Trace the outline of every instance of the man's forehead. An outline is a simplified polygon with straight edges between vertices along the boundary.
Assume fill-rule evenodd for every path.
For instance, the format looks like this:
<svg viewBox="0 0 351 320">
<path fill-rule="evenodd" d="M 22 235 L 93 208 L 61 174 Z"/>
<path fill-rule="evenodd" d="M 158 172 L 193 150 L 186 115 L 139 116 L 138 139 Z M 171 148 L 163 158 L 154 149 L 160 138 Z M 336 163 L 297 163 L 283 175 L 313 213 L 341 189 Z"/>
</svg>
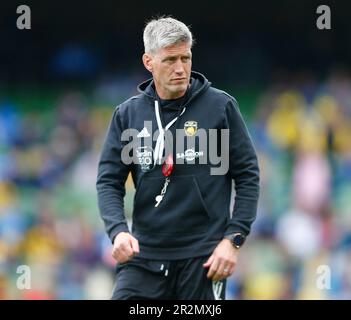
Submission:
<svg viewBox="0 0 351 320">
<path fill-rule="evenodd" d="M 179 44 L 172 45 L 165 47 L 161 48 L 158 53 L 159 54 L 163 56 L 174 55 L 192 54 L 191 53 L 191 49 L 190 44 L 186 43 L 181 43 Z"/>
</svg>

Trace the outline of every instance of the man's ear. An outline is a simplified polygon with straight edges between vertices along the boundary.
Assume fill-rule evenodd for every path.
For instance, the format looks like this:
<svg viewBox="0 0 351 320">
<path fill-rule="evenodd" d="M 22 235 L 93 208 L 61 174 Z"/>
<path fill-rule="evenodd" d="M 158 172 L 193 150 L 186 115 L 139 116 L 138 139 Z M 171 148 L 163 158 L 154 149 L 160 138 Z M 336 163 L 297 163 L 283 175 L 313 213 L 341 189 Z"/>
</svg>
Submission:
<svg viewBox="0 0 351 320">
<path fill-rule="evenodd" d="M 148 71 L 152 73 L 153 69 L 152 68 L 152 56 L 150 54 L 144 53 L 142 57 L 142 60 L 145 67 Z"/>
</svg>

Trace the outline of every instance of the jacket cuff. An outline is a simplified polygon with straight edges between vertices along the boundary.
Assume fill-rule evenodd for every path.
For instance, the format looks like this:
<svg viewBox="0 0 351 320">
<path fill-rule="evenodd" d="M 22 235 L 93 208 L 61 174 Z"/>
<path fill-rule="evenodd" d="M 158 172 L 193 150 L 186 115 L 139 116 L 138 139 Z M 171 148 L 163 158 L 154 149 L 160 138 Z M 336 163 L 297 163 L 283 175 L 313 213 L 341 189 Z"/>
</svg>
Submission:
<svg viewBox="0 0 351 320">
<path fill-rule="evenodd" d="M 227 227 L 224 233 L 224 237 L 227 236 L 237 233 L 241 233 L 243 236 L 247 237 L 249 233 L 246 229 L 239 226 L 240 225 L 234 225 L 232 224 L 228 226 Z"/>
<path fill-rule="evenodd" d="M 113 245 L 115 237 L 121 232 L 128 232 L 129 234 L 129 230 L 127 224 L 123 223 L 118 225 L 111 230 L 109 234 L 109 237 Z"/>
</svg>

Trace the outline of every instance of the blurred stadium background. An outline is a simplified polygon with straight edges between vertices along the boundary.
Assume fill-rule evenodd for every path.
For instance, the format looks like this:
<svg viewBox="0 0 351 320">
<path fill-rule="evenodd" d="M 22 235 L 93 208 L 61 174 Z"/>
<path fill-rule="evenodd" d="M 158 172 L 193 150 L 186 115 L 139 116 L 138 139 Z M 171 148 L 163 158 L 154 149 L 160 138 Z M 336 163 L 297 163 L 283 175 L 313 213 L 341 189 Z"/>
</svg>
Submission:
<svg viewBox="0 0 351 320">
<path fill-rule="evenodd" d="M 81 1 L 67 4 L 60 2 L 28 1 L 32 11 L 32 30 L 20 31 L 16 29 L 16 6 L 16 1 L 1 2 L 0 15 L 0 295 L 0 299 L 109 299 L 114 280 L 114 262 L 110 255 L 111 245 L 105 234 L 98 212 L 95 185 L 98 158 L 109 120 L 115 106 L 136 92 L 135 86 L 148 76 L 140 62 L 143 51 L 142 31 L 145 20 L 156 14 L 171 14 L 191 26 L 197 42 L 193 50 L 193 69 L 204 73 L 215 86 L 224 89 L 237 98 L 258 152 L 261 171 L 261 193 L 257 218 L 248 241 L 241 251 L 237 272 L 228 280 L 227 299 L 351 299 L 351 78 L 350 73 L 351 39 L 350 6 L 341 1 L 331 3 L 332 29 L 323 31 L 316 29 L 316 9 L 319 3 L 288 1 L 252 4 L 242 1 L 235 4 L 202 2 L 200 7 L 180 1 L 167 5 L 161 2 L 131 4 L 105 0 L 94 4 Z M 31 290 L 19 290 L 16 286 L 19 265 L 28 265 L 31 269 Z M 330 273 L 330 288 L 318 289 L 321 265 L 329 266 Z M 130 218 L 134 191 L 132 182 L 127 180 L 126 213 Z"/>
</svg>

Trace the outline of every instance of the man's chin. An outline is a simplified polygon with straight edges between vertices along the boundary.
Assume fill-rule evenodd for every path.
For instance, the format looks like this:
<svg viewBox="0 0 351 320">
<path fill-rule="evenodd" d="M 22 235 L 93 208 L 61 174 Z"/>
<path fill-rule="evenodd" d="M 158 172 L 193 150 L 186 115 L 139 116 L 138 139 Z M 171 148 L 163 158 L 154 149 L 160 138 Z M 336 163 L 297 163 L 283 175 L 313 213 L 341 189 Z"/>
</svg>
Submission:
<svg viewBox="0 0 351 320">
<path fill-rule="evenodd" d="M 180 85 L 173 85 L 169 88 L 172 90 L 170 90 L 173 94 L 177 95 L 181 95 L 185 94 L 186 90 L 187 90 L 188 86 L 187 84 L 182 84 Z"/>
</svg>

